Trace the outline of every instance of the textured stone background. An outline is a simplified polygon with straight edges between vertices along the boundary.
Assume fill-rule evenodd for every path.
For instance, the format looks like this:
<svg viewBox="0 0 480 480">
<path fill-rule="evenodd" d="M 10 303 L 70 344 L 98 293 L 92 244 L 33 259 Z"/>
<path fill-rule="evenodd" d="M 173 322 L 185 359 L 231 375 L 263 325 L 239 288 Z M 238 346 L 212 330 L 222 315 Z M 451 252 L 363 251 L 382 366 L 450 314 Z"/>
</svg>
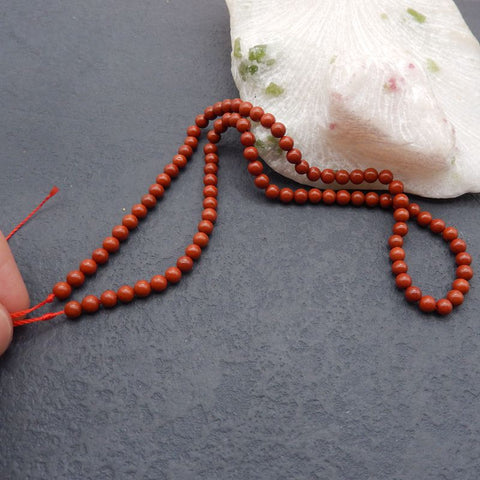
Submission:
<svg viewBox="0 0 480 480">
<path fill-rule="evenodd" d="M 405 303 L 390 274 L 385 241 L 393 221 L 385 212 L 336 208 L 282 206 L 268 203 L 252 185 L 234 133 L 222 145 L 219 220 L 210 245 L 190 276 L 167 293 L 74 323 L 61 319 L 16 330 L 14 344 L 0 362 L 0 478 L 5 479 L 372 479 L 480 479 L 480 352 L 478 279 L 465 305 L 446 321 L 423 315 Z M 47 0 L 43 1 L 3 0 L 0 11 L 0 227 L 7 232 L 56 184 L 62 192 L 10 242 L 34 301 L 42 300 L 49 289 L 93 249 L 140 196 L 174 153 L 193 117 L 212 101 L 237 95 L 229 70 L 228 12 L 222 0 Z M 202 159 L 198 155 L 161 204 L 110 263 L 76 297 L 162 272 L 183 250 L 193 233 L 201 210 Z M 440 240 L 414 227 L 406 245 L 411 272 L 421 286 L 438 296 L 448 289 L 453 273 L 453 260 Z M 459 227 L 475 258 L 480 258 L 479 196 L 467 195 L 451 201 L 421 201 L 422 206 Z M 475 33 L 480 37 L 480 2 L 468 0 L 457 2 Z"/>
</svg>

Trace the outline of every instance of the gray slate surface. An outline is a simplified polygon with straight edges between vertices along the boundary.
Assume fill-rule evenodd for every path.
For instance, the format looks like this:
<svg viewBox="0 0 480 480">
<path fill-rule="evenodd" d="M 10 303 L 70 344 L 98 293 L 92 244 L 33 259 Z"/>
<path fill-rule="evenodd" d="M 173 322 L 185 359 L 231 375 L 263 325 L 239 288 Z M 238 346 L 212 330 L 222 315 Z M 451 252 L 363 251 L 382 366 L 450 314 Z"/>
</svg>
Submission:
<svg viewBox="0 0 480 480">
<path fill-rule="evenodd" d="M 446 321 L 423 315 L 405 303 L 390 274 L 385 242 L 393 221 L 384 211 L 285 206 L 268 203 L 253 186 L 234 133 L 222 145 L 219 220 L 210 245 L 190 276 L 166 294 L 75 322 L 60 319 L 16 330 L 14 344 L 0 361 L 0 479 L 398 479 L 480 479 L 480 387 L 479 284 L 475 278 L 467 303 Z M 227 10 L 222 0 L 120 0 L 46 1 L 3 0 L 0 7 L 0 226 L 6 233 L 56 184 L 62 191 L 10 242 L 34 302 L 42 299 L 53 285 L 96 247 L 128 208 L 139 199 L 182 142 L 185 128 L 207 104 L 237 94 L 229 72 L 229 31 Z M 201 209 L 202 159 L 199 154 L 162 203 L 109 264 L 76 294 L 77 298 L 162 272 L 183 251 L 195 229 Z M 406 248 L 415 282 L 438 297 L 448 289 L 454 270 L 452 258 L 438 239 L 413 227 Z M 475 259 L 480 258 L 479 196 L 468 195 L 449 201 L 420 200 L 423 207 L 459 227 Z M 480 2 L 464 0 L 458 3 L 473 31 L 480 37 Z"/>
</svg>

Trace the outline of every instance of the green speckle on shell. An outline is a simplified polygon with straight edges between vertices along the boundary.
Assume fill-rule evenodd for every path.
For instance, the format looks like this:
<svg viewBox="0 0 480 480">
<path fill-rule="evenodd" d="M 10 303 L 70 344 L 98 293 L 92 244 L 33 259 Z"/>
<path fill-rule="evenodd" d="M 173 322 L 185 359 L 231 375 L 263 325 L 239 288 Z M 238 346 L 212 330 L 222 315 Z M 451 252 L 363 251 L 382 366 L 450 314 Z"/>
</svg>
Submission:
<svg viewBox="0 0 480 480">
<path fill-rule="evenodd" d="M 408 8 L 407 11 L 408 14 L 412 16 L 414 20 L 421 24 L 423 24 L 426 20 L 426 16 L 415 10 L 411 8 Z"/>
<path fill-rule="evenodd" d="M 382 13 L 380 16 L 382 20 L 386 20 L 388 19 L 388 15 L 386 13 Z"/>
<path fill-rule="evenodd" d="M 440 71 L 440 67 L 438 65 L 435 61 L 431 59 L 427 59 L 427 68 L 430 72 L 435 73 L 439 72 Z"/>
<path fill-rule="evenodd" d="M 268 66 L 271 66 L 275 64 L 276 62 L 276 60 L 272 58 L 273 59 L 269 59 L 266 61 L 266 65 Z"/>
<path fill-rule="evenodd" d="M 333 55 L 335 56 L 332 56 L 329 63 L 331 64 L 335 63 L 336 59 L 337 59 L 337 55 Z"/>
<path fill-rule="evenodd" d="M 255 61 L 258 63 L 262 63 L 266 55 L 267 45 L 257 45 L 249 49 L 248 57 L 249 61 Z"/>
<path fill-rule="evenodd" d="M 249 64 L 245 61 L 243 61 L 239 64 L 238 69 L 238 71 L 241 77 L 244 82 L 247 78 L 247 75 L 251 75 L 255 74 L 258 70 L 258 66 L 257 65 Z"/>
<path fill-rule="evenodd" d="M 271 96 L 275 96 L 275 97 L 280 95 L 284 92 L 284 88 L 283 88 L 275 83 L 273 82 L 271 82 L 265 89 L 265 93 Z"/>
<path fill-rule="evenodd" d="M 234 41 L 233 54 L 235 58 L 242 58 L 241 48 L 240 39 L 238 36 Z"/>
</svg>

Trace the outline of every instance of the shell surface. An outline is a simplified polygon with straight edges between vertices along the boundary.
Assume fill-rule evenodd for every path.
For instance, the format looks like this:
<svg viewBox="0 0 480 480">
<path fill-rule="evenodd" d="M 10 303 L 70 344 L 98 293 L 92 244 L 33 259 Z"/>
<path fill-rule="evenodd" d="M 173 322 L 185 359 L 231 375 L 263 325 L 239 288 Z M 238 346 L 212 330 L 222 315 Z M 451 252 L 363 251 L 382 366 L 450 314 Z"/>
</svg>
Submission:
<svg viewBox="0 0 480 480">
<path fill-rule="evenodd" d="M 226 0 L 230 15 L 232 47 L 232 73 L 241 97 L 274 114 L 284 124 L 309 163 L 322 169 L 388 168 L 404 183 L 408 192 L 434 198 L 453 197 L 468 192 L 480 192 L 480 47 L 452 0 L 301 0 L 294 2 L 283 0 Z M 276 140 L 263 129 L 254 125 L 252 129 L 257 138 L 257 146 L 263 159 L 277 172 L 302 183 L 316 185 L 297 173 L 279 149 Z"/>
</svg>

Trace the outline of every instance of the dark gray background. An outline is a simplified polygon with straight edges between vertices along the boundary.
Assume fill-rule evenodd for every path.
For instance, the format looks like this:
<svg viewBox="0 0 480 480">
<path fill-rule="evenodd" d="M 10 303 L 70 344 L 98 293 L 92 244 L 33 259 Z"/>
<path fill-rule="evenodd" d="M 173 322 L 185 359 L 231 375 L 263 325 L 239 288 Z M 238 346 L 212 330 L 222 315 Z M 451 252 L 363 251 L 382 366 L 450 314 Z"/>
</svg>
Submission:
<svg viewBox="0 0 480 480">
<path fill-rule="evenodd" d="M 210 244 L 192 273 L 168 293 L 75 322 L 60 319 L 15 330 L 14 344 L 0 361 L 0 478 L 5 479 L 402 479 L 478 479 L 480 475 L 480 354 L 478 281 L 474 279 L 466 303 L 447 319 L 423 315 L 404 301 L 390 274 L 386 240 L 392 225 L 391 216 L 380 210 L 285 206 L 268 202 L 253 186 L 234 133 L 222 143 L 219 219 Z M 62 191 L 10 242 L 34 302 L 43 299 L 53 285 L 92 251 L 151 184 L 184 139 L 184 130 L 209 103 L 237 94 L 230 75 L 229 15 L 222 0 L 82 0 L 2 0 L 0 10 L 0 227 L 7 233 L 56 183 Z M 201 211 L 202 157 L 198 154 L 161 204 L 102 271 L 76 294 L 78 298 L 164 271 L 189 243 Z M 454 275 L 454 263 L 443 241 L 413 226 L 406 245 L 412 277 L 426 291 L 440 297 L 447 291 Z M 423 207 L 459 228 L 474 258 L 480 258 L 479 196 L 467 195 L 451 201 L 420 200 Z M 474 33 L 480 37 L 480 2 L 457 1 Z"/>
</svg>

